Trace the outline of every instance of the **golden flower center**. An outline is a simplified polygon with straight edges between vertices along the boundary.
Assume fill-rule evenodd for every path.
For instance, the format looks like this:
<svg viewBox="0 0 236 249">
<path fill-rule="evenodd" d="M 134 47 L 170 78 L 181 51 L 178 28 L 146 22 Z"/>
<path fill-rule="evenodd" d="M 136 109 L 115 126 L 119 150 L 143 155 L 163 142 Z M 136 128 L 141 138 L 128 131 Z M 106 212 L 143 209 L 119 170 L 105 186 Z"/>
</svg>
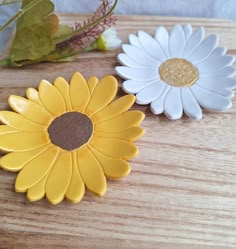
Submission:
<svg viewBox="0 0 236 249">
<path fill-rule="evenodd" d="M 87 143 L 91 136 L 93 132 L 93 124 L 90 118 L 86 115 L 79 112 L 68 112 L 54 119 L 48 128 L 49 137 L 50 137 L 52 143 L 60 147 L 65 150 L 70 151 L 80 147 L 84 144 Z"/>
<path fill-rule="evenodd" d="M 190 86 L 194 84 L 198 79 L 198 71 L 193 65 L 193 64 L 188 61 L 184 59 L 173 58 L 166 61 L 160 65 L 159 72 L 161 79 L 162 80 L 166 82 L 168 84 L 177 87 L 181 87 Z"/>
</svg>

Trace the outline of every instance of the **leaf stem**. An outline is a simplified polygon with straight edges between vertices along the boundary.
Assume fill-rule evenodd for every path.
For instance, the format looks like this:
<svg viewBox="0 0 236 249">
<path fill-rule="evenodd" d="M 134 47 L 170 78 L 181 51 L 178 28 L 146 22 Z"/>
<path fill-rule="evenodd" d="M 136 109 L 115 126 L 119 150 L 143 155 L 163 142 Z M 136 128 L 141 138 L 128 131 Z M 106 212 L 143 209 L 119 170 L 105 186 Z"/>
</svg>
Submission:
<svg viewBox="0 0 236 249">
<path fill-rule="evenodd" d="M 3 0 L 0 4 L 0 6 L 8 5 L 18 3 L 24 1 L 22 0 L 11 0 L 13 1 L 9 0 Z"/>
<path fill-rule="evenodd" d="M 1 27 L 0 28 L 0 32 L 4 31 L 13 21 L 14 23 L 14 20 L 18 18 L 23 14 L 23 10 L 20 10 L 12 17 Z"/>
<path fill-rule="evenodd" d="M 8 64 L 8 63 L 7 59 L 0 61 L 0 66 L 7 66 Z"/>
<path fill-rule="evenodd" d="M 8 20 L 1 28 L 0 26 L 0 32 L 2 32 L 4 30 L 13 22 L 18 18 L 20 17 L 27 12 L 33 7 L 37 4 L 43 0 L 34 0 L 32 1 L 26 5 L 21 9 L 18 10 L 15 15 Z"/>
</svg>

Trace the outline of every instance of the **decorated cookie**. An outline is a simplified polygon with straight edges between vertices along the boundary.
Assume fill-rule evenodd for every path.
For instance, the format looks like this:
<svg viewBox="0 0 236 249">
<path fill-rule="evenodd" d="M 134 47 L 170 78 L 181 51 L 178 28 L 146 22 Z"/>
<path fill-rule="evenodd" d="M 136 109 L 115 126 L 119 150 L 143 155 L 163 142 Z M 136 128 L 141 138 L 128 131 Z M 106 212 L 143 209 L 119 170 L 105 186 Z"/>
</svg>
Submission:
<svg viewBox="0 0 236 249">
<path fill-rule="evenodd" d="M 211 111 L 225 111 L 231 107 L 231 99 L 233 95 L 232 89 L 236 88 L 236 82 L 232 77 L 236 71 L 232 66 L 235 57 L 226 55 L 226 49 L 222 47 L 218 47 L 218 35 L 211 35 L 205 38 L 205 31 L 203 27 L 198 28 L 193 31 L 191 26 L 187 24 L 184 26 L 177 25 L 169 32 L 163 27 L 159 27 L 156 31 L 154 37 L 140 30 L 137 36 L 130 34 L 129 39 L 130 45 L 123 45 L 123 51 L 125 52 L 118 55 L 118 60 L 123 66 L 116 67 L 117 74 L 126 80 L 123 85 L 123 90 L 128 93 L 136 94 L 136 103 L 143 105 L 150 104 L 151 110 L 154 114 L 164 113 L 169 119 L 178 119 L 182 117 L 183 112 L 192 119 L 202 119 L 202 111 L 201 107 Z"/>
<path fill-rule="evenodd" d="M 9 98 L 9 104 L 14 111 L 0 111 L 0 120 L 4 125 L 0 125 L 0 149 L 9 153 L 0 159 L 0 164 L 3 169 L 15 172 L 19 171 L 15 184 L 15 191 L 20 192 L 27 192 L 27 196 L 30 201 L 37 201 L 45 196 L 53 204 L 57 204 L 65 198 L 75 203 L 80 201 L 84 194 L 85 188 L 101 196 L 105 195 L 106 187 L 106 176 L 113 179 L 127 176 L 131 170 L 127 160 L 135 156 L 138 152 L 137 147 L 132 143 L 143 134 L 143 129 L 138 126 L 144 118 L 144 113 L 134 110 L 128 111 L 135 101 L 134 95 L 127 95 L 113 101 L 117 92 L 117 80 L 111 76 L 107 76 L 99 81 L 94 77 L 89 78 L 87 82 L 80 73 L 74 73 L 69 85 L 65 79 L 60 77 L 55 80 L 54 85 L 45 80 L 40 82 L 38 91 L 32 88 L 27 89 L 26 98 L 12 95 Z"/>
</svg>

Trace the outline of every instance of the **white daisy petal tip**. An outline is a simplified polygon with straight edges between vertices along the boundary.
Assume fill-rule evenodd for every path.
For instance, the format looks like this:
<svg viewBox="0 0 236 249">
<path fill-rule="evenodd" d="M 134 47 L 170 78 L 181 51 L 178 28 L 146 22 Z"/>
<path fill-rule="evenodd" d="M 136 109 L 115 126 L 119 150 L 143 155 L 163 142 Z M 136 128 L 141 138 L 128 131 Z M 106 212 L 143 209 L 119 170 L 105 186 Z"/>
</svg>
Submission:
<svg viewBox="0 0 236 249">
<path fill-rule="evenodd" d="M 194 120 L 199 121 L 201 120 L 203 116 L 202 113 L 198 113 L 193 116 L 190 116 L 186 114 L 187 116 Z"/>
<path fill-rule="evenodd" d="M 182 113 L 181 115 L 179 114 L 174 115 L 170 115 L 166 112 L 164 111 L 165 116 L 169 119 L 174 121 L 177 120 L 181 119 L 182 117 Z"/>
<path fill-rule="evenodd" d="M 162 114 L 164 110 L 162 106 L 155 107 L 151 105 L 150 108 L 151 112 L 156 115 Z"/>
<path fill-rule="evenodd" d="M 129 43 L 134 46 L 138 48 L 142 48 L 138 38 L 136 35 L 132 34 L 131 33 L 128 37 Z"/>
<path fill-rule="evenodd" d="M 116 74 L 121 77 L 125 79 L 129 79 L 130 78 L 126 77 L 124 73 L 121 72 L 127 68 L 124 66 L 119 66 L 115 68 Z"/>
<path fill-rule="evenodd" d="M 185 35 L 185 40 L 187 41 L 191 35 L 192 33 L 192 26 L 190 24 L 186 24 L 181 27 L 183 28 Z"/>
<path fill-rule="evenodd" d="M 231 99 L 234 95 L 233 91 L 236 87 L 236 82 L 232 77 L 236 75 L 236 69 L 233 65 L 236 57 L 226 54 L 227 50 L 226 48 L 219 46 L 219 37 L 216 33 L 205 37 L 205 27 L 200 27 L 193 29 L 190 24 L 182 25 L 176 24 L 169 33 L 164 25 L 157 28 L 153 36 L 139 29 L 137 35 L 129 34 L 129 44 L 124 44 L 122 48 L 124 52 L 117 57 L 118 61 L 124 66 L 115 68 L 118 75 L 125 79 L 122 88 L 126 93 L 136 94 L 136 103 L 142 105 L 146 105 L 150 104 L 150 109 L 153 114 L 157 115 L 164 113 L 169 119 L 174 120 L 180 119 L 184 113 L 190 118 L 196 120 L 202 119 L 202 109 L 221 112 L 227 110 L 232 107 Z M 185 99 L 180 95 L 185 91 Z M 164 86 L 159 86 L 161 81 Z M 178 91 L 174 90 L 176 87 Z"/>
<path fill-rule="evenodd" d="M 226 54 L 227 50 L 226 48 L 222 47 L 216 47 L 212 53 L 211 55 L 220 56 L 218 55 L 222 56 Z"/>
</svg>

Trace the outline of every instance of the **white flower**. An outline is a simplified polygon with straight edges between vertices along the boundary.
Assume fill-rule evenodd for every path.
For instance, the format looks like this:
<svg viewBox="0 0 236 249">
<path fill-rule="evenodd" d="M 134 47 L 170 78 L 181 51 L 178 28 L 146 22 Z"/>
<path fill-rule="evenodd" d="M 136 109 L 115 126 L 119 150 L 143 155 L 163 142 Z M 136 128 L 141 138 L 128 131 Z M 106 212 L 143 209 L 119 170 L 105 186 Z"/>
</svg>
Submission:
<svg viewBox="0 0 236 249">
<path fill-rule="evenodd" d="M 102 50 L 114 50 L 120 47 L 121 47 L 121 40 L 117 38 L 117 33 L 116 29 L 112 27 L 113 28 L 109 28 L 102 33 L 99 37 L 96 42 L 97 44 L 97 49 Z"/>
<path fill-rule="evenodd" d="M 123 83 L 123 90 L 128 93 L 136 94 L 136 102 L 139 104 L 150 104 L 151 110 L 155 115 L 164 112 L 167 117 L 171 119 L 178 119 L 182 117 L 183 112 L 192 119 L 202 119 L 202 111 L 200 107 L 213 111 L 223 111 L 229 109 L 231 106 L 232 89 L 236 87 L 236 81 L 230 77 L 235 74 L 236 70 L 232 65 L 234 61 L 234 57 L 226 55 L 226 48 L 218 47 L 218 37 L 215 35 L 211 35 L 204 39 L 205 33 L 204 29 L 201 27 L 192 32 L 192 27 L 189 25 L 182 26 L 176 25 L 169 34 L 164 27 L 159 27 L 156 31 L 154 38 L 143 31 L 139 31 L 137 36 L 133 35 L 129 35 L 129 41 L 131 45 L 123 45 L 123 49 L 124 53 L 119 54 L 118 59 L 123 66 L 116 67 L 117 74 L 127 80 Z"/>
</svg>

